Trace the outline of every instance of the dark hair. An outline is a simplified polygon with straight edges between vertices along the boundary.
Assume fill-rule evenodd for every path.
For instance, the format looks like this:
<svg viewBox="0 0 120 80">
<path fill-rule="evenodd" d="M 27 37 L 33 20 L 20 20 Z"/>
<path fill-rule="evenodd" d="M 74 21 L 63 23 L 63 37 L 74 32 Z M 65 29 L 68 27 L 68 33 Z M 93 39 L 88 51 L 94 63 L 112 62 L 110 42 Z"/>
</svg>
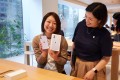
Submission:
<svg viewBox="0 0 120 80">
<path fill-rule="evenodd" d="M 117 20 L 116 27 L 116 31 L 119 32 L 120 32 L 120 12 L 117 12 L 113 14 L 113 18 Z"/>
<path fill-rule="evenodd" d="M 113 14 L 113 18 L 117 20 L 120 18 L 120 12 L 117 12 Z"/>
<path fill-rule="evenodd" d="M 107 15 L 107 10 L 106 6 L 102 3 L 99 2 L 95 2 L 87 6 L 86 11 L 88 12 L 92 12 L 92 13 L 95 17 L 96 18 L 99 20 L 100 20 L 100 24 L 97 26 L 100 28 L 104 26 L 107 21 L 108 13 Z"/>
<path fill-rule="evenodd" d="M 61 28 L 61 23 L 58 15 L 54 12 L 50 12 L 46 14 L 43 18 L 41 26 L 41 30 L 44 34 L 45 31 L 44 26 L 44 24 L 46 20 L 49 16 L 53 16 L 55 18 L 56 24 L 56 31 L 53 33 L 58 34 L 60 32 Z"/>
</svg>

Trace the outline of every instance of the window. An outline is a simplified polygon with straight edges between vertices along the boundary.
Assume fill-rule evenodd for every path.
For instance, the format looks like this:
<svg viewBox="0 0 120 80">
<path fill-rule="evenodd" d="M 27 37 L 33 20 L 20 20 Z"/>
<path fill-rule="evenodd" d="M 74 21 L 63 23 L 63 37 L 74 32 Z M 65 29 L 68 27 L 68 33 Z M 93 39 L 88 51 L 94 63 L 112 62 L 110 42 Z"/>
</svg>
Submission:
<svg viewBox="0 0 120 80">
<path fill-rule="evenodd" d="M 61 4 L 58 4 L 58 12 L 61 22 L 61 27 L 64 32 L 65 37 L 71 39 L 72 39 L 73 35 L 74 35 L 74 31 L 78 22 L 83 19 L 84 15 L 83 15 L 85 11 L 83 10 L 85 9 L 81 9 L 69 6 Z"/>
<path fill-rule="evenodd" d="M 8 3 L 8 2 L 13 0 L 4 0 L 4 3 L 3 0 L 0 0 L 0 4 L 4 4 L 5 5 L 0 5 L 1 6 L 0 9 L 0 58 L 4 58 L 12 56 L 18 55 L 23 53 L 23 23 L 22 19 L 23 21 L 22 16 L 22 0 L 17 0 L 15 4 L 15 1 L 13 5 L 12 1 L 11 3 Z M 18 6 L 16 8 L 16 5 L 20 5 Z"/>
</svg>

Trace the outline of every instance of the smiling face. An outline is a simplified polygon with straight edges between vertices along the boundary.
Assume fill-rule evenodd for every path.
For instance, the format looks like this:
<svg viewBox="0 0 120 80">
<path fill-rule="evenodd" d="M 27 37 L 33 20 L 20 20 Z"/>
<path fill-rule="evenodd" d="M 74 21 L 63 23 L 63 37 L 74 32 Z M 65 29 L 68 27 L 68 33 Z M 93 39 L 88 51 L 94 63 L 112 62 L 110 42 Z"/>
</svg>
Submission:
<svg viewBox="0 0 120 80">
<path fill-rule="evenodd" d="M 45 33 L 47 34 L 51 34 L 55 32 L 56 30 L 56 22 L 54 17 L 53 16 L 49 16 L 46 20 L 44 24 Z"/>
<path fill-rule="evenodd" d="M 101 21 L 94 17 L 95 16 L 91 13 L 93 12 L 86 12 L 85 17 L 87 27 L 90 27 L 94 28 L 98 26 L 100 22 Z"/>
</svg>

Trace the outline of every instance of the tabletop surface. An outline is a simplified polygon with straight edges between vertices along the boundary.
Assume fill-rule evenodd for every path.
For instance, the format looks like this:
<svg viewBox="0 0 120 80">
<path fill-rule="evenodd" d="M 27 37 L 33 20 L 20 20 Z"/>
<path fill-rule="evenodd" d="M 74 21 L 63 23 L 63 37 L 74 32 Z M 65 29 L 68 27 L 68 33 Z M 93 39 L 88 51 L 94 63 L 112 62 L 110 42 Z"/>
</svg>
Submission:
<svg viewBox="0 0 120 80">
<path fill-rule="evenodd" d="M 113 51 L 119 51 L 119 55 L 120 53 L 120 42 L 113 42 Z"/>
<path fill-rule="evenodd" d="M 0 59 L 0 80 L 5 80 L 4 77 L 1 77 L 5 74 L 1 74 L 2 72 L 10 70 L 14 70 L 23 69 L 27 71 L 27 76 L 19 80 L 82 80 L 82 79 L 71 76 L 66 75 L 58 73 L 58 72 L 51 71 L 39 68 L 33 67 L 34 66 L 30 66 L 23 64 L 14 62 L 2 59 Z"/>
</svg>

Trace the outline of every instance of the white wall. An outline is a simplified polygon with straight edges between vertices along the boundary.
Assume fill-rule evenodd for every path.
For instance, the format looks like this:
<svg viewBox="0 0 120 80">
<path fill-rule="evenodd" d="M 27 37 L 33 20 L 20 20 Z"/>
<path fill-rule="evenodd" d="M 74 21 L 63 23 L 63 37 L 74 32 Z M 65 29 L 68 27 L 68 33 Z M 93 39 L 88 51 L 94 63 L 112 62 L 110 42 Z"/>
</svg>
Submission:
<svg viewBox="0 0 120 80">
<path fill-rule="evenodd" d="M 30 13 L 29 15 L 30 11 L 29 13 L 30 9 L 29 11 L 30 7 L 29 9 L 30 4 L 29 0 L 22 0 L 22 4 L 23 12 L 23 21 L 24 35 L 26 41 L 26 37 L 29 41 L 30 37 L 29 38 L 30 35 L 28 31 L 30 31 L 30 27 L 29 29 L 30 25 L 30 18 L 29 20 Z"/>
<path fill-rule="evenodd" d="M 58 0 L 42 0 L 42 7 L 43 17 L 46 13 L 50 12 L 54 12 L 58 13 Z"/>
<path fill-rule="evenodd" d="M 86 13 L 85 9 L 79 9 L 79 21 L 82 21 L 83 20 L 85 16 L 85 11 Z"/>
<path fill-rule="evenodd" d="M 32 40 L 34 36 L 35 36 L 41 33 L 41 28 L 42 14 L 42 1 L 40 0 L 31 0 L 30 13 L 30 28 L 31 34 L 29 35 L 31 35 L 30 39 Z"/>
<path fill-rule="evenodd" d="M 42 14 L 42 0 L 22 0 L 23 8 L 23 21 L 24 33 L 25 33 L 27 38 L 29 39 L 27 40 L 32 40 L 34 37 L 35 36 L 41 33 L 41 28 Z"/>
<path fill-rule="evenodd" d="M 57 4 L 58 6 L 58 0 L 22 0 L 23 8 L 23 25 L 24 29 L 25 37 L 27 37 L 28 40 L 33 40 L 33 38 L 37 35 L 41 33 L 41 22 L 43 17 L 41 17 L 47 13 L 47 12 L 51 12 L 52 11 L 58 13 L 58 9 Z"/>
</svg>

